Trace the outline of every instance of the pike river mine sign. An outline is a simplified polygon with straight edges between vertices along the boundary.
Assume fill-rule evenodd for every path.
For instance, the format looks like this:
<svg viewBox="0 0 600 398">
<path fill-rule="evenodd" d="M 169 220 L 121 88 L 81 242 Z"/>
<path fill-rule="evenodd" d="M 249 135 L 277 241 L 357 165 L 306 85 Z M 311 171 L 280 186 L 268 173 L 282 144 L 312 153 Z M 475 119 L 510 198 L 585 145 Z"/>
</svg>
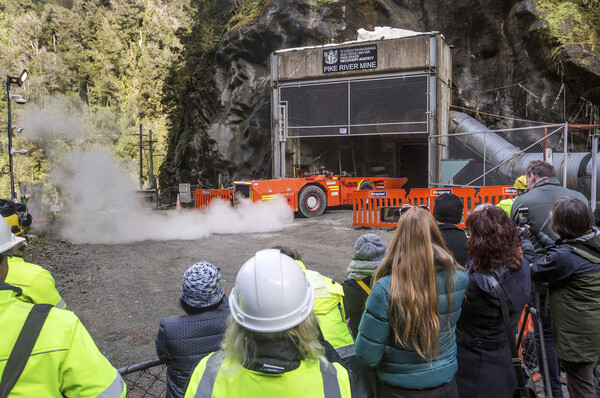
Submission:
<svg viewBox="0 0 600 398">
<path fill-rule="evenodd" d="M 363 46 L 328 49 L 323 50 L 323 73 L 341 72 L 371 69 L 377 69 L 377 44 L 372 44 Z"/>
</svg>

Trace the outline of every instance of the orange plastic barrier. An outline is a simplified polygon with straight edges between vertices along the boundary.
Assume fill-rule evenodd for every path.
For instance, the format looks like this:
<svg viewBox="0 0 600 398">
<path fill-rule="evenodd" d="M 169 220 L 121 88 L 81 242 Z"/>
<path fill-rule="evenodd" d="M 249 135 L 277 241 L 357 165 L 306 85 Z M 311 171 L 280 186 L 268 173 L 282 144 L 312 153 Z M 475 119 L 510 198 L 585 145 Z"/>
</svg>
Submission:
<svg viewBox="0 0 600 398">
<path fill-rule="evenodd" d="M 516 188 L 509 186 L 484 186 L 486 187 L 481 187 L 477 194 L 477 204 L 489 203 L 495 205 L 497 205 L 500 201 L 508 198 L 512 198 L 516 196 L 517 192 Z"/>
<path fill-rule="evenodd" d="M 525 335 L 530 332 L 534 333 L 532 316 L 528 316 L 527 321 L 523 335 L 523 340 L 521 341 L 521 345 L 519 348 L 519 355 L 522 361 L 524 359 L 523 356 L 523 350 L 525 343 Z M 525 314 L 527 309 L 528 308 L 524 309 L 521 315 L 520 319 L 518 323 L 518 330 L 521 330 L 523 327 L 523 323 L 525 316 Z"/>
<path fill-rule="evenodd" d="M 196 189 L 194 193 L 194 205 L 195 209 L 200 210 L 206 209 L 210 202 L 215 199 L 221 199 L 225 201 L 231 202 L 231 190 L 227 189 Z"/>
<path fill-rule="evenodd" d="M 407 196 L 410 204 L 414 206 L 425 205 L 433 212 L 434 202 L 435 198 L 445 193 L 452 193 L 463 199 L 464 206 L 463 207 L 463 220 L 466 220 L 468 214 L 472 211 L 475 206 L 474 201 L 475 194 L 476 192 L 474 188 L 450 187 L 452 188 L 418 188 L 412 189 Z M 462 222 L 458 227 L 465 227 Z"/>
<path fill-rule="evenodd" d="M 405 190 L 367 191 L 357 191 L 352 194 L 353 218 L 353 226 L 372 227 L 395 227 L 396 221 L 382 221 L 382 212 L 385 212 L 385 207 L 400 207 L 406 203 L 416 206 L 426 206 L 433 212 L 435 198 L 445 193 L 453 193 L 462 199 L 464 204 L 463 213 L 463 222 L 478 204 L 489 203 L 496 205 L 499 201 L 516 195 L 516 190 L 510 186 L 489 186 L 478 189 L 470 187 L 424 188 L 413 188 L 407 195 Z M 464 228 L 464 222 L 457 225 Z"/>
<path fill-rule="evenodd" d="M 386 222 L 382 220 L 381 213 L 382 209 L 386 207 L 401 207 L 406 201 L 406 191 L 403 189 L 393 189 L 395 190 L 378 191 L 370 190 L 353 192 L 350 199 L 353 209 L 353 226 L 380 227 L 396 227 L 397 221 Z"/>
</svg>

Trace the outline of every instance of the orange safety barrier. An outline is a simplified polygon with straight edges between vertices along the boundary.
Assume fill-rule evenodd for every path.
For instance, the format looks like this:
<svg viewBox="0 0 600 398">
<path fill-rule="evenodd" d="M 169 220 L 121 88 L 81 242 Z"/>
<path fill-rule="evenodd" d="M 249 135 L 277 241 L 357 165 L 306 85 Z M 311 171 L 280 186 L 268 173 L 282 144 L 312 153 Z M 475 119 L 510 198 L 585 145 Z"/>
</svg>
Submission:
<svg viewBox="0 0 600 398">
<path fill-rule="evenodd" d="M 477 204 L 489 203 L 495 205 L 496 205 L 502 200 L 515 197 L 517 193 L 516 187 L 508 186 L 485 186 L 480 188 L 477 194 Z"/>
<path fill-rule="evenodd" d="M 528 316 L 527 318 L 527 322 L 525 326 L 525 329 L 523 333 L 523 338 L 521 342 L 521 346 L 519 348 L 519 355 L 522 361 L 524 359 L 523 356 L 523 350 L 525 343 L 525 338 L 526 334 L 530 332 L 532 333 L 534 332 L 533 325 L 533 321 L 532 316 Z M 523 327 L 523 323 L 527 309 L 528 308 L 525 308 L 522 313 L 520 319 L 518 323 L 518 330 L 521 330 Z"/>
<path fill-rule="evenodd" d="M 194 205 L 195 209 L 200 210 L 205 210 L 211 201 L 215 199 L 220 199 L 226 201 L 231 202 L 231 190 L 227 189 L 196 189 L 194 193 Z"/>
<path fill-rule="evenodd" d="M 450 188 L 419 188 L 411 189 L 407 197 L 410 204 L 414 206 L 425 205 L 433 212 L 434 202 L 435 198 L 445 193 L 453 193 L 462 199 L 464 204 L 463 207 L 463 220 L 466 220 L 468 214 L 472 211 L 475 206 L 474 201 L 475 194 L 476 192 L 474 188 L 468 187 L 452 187 Z M 464 227 L 464 223 L 460 223 L 458 227 Z"/>
<path fill-rule="evenodd" d="M 378 191 L 370 190 L 360 191 L 356 191 L 352 193 L 350 201 L 353 208 L 353 226 L 382 227 L 395 227 L 398 221 L 384 221 L 382 215 L 382 211 L 389 207 L 397 208 L 402 206 L 403 203 L 406 203 L 406 191 L 403 189 L 393 189 L 395 190 Z"/>
<path fill-rule="evenodd" d="M 397 209 L 386 209 L 394 207 L 398 208 L 407 203 L 413 206 L 427 206 L 433 212 L 435 198 L 445 193 L 453 193 L 462 199 L 464 204 L 463 215 L 464 221 L 477 205 L 484 203 L 489 203 L 496 205 L 499 201 L 516 195 L 516 190 L 510 186 L 490 186 L 477 189 L 470 187 L 424 188 L 413 188 L 407 195 L 404 189 L 380 191 L 357 191 L 352 194 L 351 202 L 353 207 L 353 226 L 376 227 L 396 227 L 398 213 L 394 222 L 392 214 Z M 464 228 L 464 222 L 457 225 Z"/>
</svg>

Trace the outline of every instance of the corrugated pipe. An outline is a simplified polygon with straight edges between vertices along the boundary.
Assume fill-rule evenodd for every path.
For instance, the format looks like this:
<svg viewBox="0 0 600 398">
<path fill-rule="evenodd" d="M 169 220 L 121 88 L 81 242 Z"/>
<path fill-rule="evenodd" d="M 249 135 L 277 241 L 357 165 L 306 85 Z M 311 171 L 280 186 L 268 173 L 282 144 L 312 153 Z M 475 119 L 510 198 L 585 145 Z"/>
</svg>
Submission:
<svg viewBox="0 0 600 398">
<path fill-rule="evenodd" d="M 543 160 L 543 153 L 521 153 L 521 150 L 470 116 L 461 112 L 449 111 L 449 134 L 456 134 L 456 138 L 471 152 L 482 159 L 485 158 L 491 167 L 499 166 L 497 170 L 512 181 L 519 176 L 524 174 L 530 162 L 534 160 Z M 581 192 L 589 198 L 591 190 L 591 172 L 592 168 L 591 153 L 567 153 L 567 187 Z M 559 181 L 563 182 L 564 162 L 564 153 L 555 151 L 552 156 L 552 162 L 556 170 Z"/>
</svg>

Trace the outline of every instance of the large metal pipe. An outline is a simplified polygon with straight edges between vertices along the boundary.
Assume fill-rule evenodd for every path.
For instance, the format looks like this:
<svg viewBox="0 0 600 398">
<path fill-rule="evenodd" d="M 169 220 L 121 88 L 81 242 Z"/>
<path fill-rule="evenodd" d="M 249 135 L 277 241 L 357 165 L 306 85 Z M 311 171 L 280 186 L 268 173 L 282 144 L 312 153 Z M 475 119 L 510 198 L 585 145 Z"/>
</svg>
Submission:
<svg viewBox="0 0 600 398">
<path fill-rule="evenodd" d="M 461 142 L 468 151 L 485 160 L 492 168 L 497 167 L 498 171 L 512 181 L 525 172 L 531 160 L 543 160 L 543 153 L 522 153 L 520 149 L 486 127 L 470 116 L 460 112 L 450 111 L 449 116 L 449 133 Z M 566 175 L 567 187 L 581 192 L 589 198 L 591 190 L 592 168 L 591 153 L 567 153 Z M 563 152 L 555 152 L 552 156 L 552 162 L 556 170 L 559 181 L 563 181 L 565 165 L 565 156 Z"/>
</svg>

